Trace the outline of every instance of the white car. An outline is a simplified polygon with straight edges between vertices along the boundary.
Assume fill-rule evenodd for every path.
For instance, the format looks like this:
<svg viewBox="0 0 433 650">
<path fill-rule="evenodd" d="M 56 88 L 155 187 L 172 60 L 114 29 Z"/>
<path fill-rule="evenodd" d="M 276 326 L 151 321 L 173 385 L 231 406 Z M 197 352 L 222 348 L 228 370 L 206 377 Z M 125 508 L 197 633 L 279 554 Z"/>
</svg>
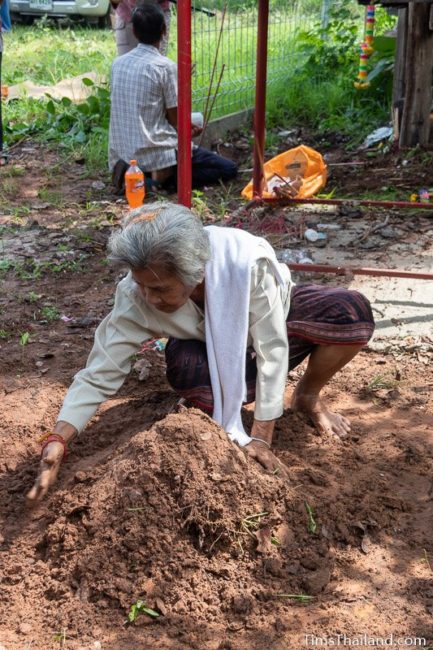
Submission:
<svg viewBox="0 0 433 650">
<path fill-rule="evenodd" d="M 59 18 L 65 17 L 78 18 L 85 18 L 88 22 L 97 23 L 100 27 L 110 26 L 110 5 L 109 0 L 10 0 L 10 11 L 12 19 L 17 18 L 29 23 L 32 18 L 44 16 Z"/>
</svg>

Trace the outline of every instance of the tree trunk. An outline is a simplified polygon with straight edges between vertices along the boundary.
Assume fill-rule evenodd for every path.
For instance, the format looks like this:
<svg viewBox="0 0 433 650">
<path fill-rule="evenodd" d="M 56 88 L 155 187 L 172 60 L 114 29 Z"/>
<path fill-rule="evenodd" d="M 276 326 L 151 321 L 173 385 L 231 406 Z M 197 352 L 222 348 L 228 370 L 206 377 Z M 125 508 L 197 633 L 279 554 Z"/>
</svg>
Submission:
<svg viewBox="0 0 433 650">
<path fill-rule="evenodd" d="M 400 147 L 410 147 L 418 145 L 425 146 L 429 143 L 430 121 L 430 115 L 432 99 L 433 45 L 433 32 L 430 28 L 430 16 L 432 8 L 431 3 L 410 2 L 408 6 L 408 31 L 406 61 L 406 72 L 405 76 L 406 86 L 405 98 L 400 137 Z"/>
</svg>

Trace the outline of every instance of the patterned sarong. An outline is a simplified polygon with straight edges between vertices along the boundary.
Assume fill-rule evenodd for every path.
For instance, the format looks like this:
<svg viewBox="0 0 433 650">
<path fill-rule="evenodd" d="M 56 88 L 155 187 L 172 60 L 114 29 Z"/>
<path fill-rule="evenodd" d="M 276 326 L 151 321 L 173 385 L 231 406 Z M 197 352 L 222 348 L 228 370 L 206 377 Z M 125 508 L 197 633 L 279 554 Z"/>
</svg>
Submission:
<svg viewBox="0 0 433 650">
<path fill-rule="evenodd" d="M 291 370 L 301 363 L 313 350 L 317 345 L 366 345 L 374 332 L 374 320 L 369 300 L 358 292 L 340 288 L 331 288 L 313 284 L 306 284 L 293 287 L 291 295 L 291 304 L 286 323 L 289 343 L 289 369 Z M 166 347 L 167 379 L 176 392 L 193 404 L 209 413 L 213 413 L 213 398 L 208 366 L 205 343 L 197 340 L 183 340 L 170 338 Z M 246 353 L 247 404 L 254 401 L 257 370 L 254 350 L 250 347 Z"/>
</svg>

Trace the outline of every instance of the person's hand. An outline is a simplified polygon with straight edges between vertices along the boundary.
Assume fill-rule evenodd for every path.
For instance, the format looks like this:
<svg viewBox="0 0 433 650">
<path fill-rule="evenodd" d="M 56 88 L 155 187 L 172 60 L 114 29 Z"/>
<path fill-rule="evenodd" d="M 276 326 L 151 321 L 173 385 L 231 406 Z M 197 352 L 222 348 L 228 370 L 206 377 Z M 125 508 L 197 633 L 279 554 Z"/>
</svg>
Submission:
<svg viewBox="0 0 433 650">
<path fill-rule="evenodd" d="M 253 441 L 245 446 L 243 448 L 250 457 L 255 459 L 260 464 L 268 471 L 283 478 L 288 478 L 288 469 L 273 453 L 264 443 L 257 441 Z"/>
<path fill-rule="evenodd" d="M 199 135 L 203 132 L 203 127 L 193 124 L 191 126 L 191 134 L 193 138 Z"/>
<path fill-rule="evenodd" d="M 34 485 L 28 493 L 27 498 L 28 502 L 32 504 L 41 500 L 45 495 L 51 485 L 55 482 L 64 453 L 64 447 L 62 443 L 54 441 L 46 445 L 42 455 L 38 475 Z"/>
</svg>

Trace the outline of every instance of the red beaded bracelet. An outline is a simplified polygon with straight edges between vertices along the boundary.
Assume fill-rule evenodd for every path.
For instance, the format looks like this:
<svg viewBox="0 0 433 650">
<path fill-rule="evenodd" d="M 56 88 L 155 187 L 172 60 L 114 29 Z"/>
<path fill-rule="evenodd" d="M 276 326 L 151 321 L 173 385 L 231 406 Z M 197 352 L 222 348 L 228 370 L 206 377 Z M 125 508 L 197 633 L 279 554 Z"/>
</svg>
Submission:
<svg viewBox="0 0 433 650">
<path fill-rule="evenodd" d="M 60 442 L 63 446 L 64 450 L 62 460 L 65 460 L 69 452 L 68 449 L 66 440 L 59 434 L 55 433 L 51 433 L 44 436 L 40 439 L 41 445 L 41 457 L 46 446 L 51 442 Z"/>
</svg>

